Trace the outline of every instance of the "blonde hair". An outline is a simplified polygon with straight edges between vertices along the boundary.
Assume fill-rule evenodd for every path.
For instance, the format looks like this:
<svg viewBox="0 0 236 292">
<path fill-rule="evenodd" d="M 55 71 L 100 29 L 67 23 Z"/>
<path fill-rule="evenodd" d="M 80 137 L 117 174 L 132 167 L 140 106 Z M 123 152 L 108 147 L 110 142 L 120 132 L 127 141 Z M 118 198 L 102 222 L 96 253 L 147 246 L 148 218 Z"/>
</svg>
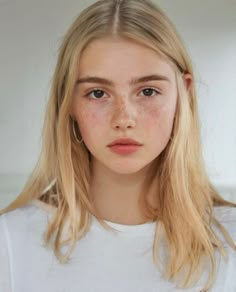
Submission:
<svg viewBox="0 0 236 292">
<path fill-rule="evenodd" d="M 62 263 L 68 260 L 77 241 L 84 236 L 89 229 L 91 222 L 91 214 L 94 210 L 89 198 L 90 168 L 91 156 L 85 144 L 77 144 L 72 129 L 72 122 L 70 111 L 79 60 L 82 52 L 91 41 L 104 37 L 118 37 L 127 38 L 141 43 L 153 49 L 171 63 L 175 69 L 178 92 L 176 115 L 172 132 L 172 137 L 163 151 L 152 164 L 152 171 L 146 179 L 143 189 L 141 204 L 146 215 L 150 220 L 157 221 L 156 230 L 153 247 L 153 261 L 158 264 L 158 254 L 162 240 L 166 239 L 168 246 L 168 261 L 164 273 L 168 280 L 176 279 L 181 275 L 181 286 L 186 287 L 198 280 L 201 270 L 201 258 L 206 257 L 211 265 L 211 269 L 205 289 L 209 289 L 213 283 L 216 269 L 214 250 L 219 249 L 222 255 L 226 258 L 226 253 L 221 241 L 214 232 L 211 225 L 215 224 L 223 234 L 231 247 L 235 248 L 233 241 L 222 225 L 216 219 L 213 212 L 213 206 L 229 206 L 236 207 L 236 204 L 224 200 L 218 193 L 210 181 L 205 170 L 201 147 L 197 101 L 194 83 L 194 76 L 191 61 L 174 26 L 160 8 L 147 0 L 101 0 L 89 6 L 75 20 L 65 35 L 61 45 L 53 79 L 44 122 L 42 136 L 42 146 L 38 161 L 22 191 L 14 201 L 0 212 L 4 213 L 25 205 L 36 199 L 55 207 L 55 212 L 45 233 L 45 244 L 49 246 L 50 242 L 58 260 Z M 145 196 L 149 187 L 154 181 L 156 186 L 156 197 L 158 205 L 154 207 L 150 205 Z M 193 84 L 188 92 L 185 88 L 183 78 L 184 73 L 191 73 L 193 80 Z M 62 236 L 66 221 L 68 219 L 69 237 L 64 242 Z M 62 254 L 61 246 L 70 243 L 67 253 Z M 107 227 L 104 221 L 98 218 L 103 226 Z"/>
</svg>

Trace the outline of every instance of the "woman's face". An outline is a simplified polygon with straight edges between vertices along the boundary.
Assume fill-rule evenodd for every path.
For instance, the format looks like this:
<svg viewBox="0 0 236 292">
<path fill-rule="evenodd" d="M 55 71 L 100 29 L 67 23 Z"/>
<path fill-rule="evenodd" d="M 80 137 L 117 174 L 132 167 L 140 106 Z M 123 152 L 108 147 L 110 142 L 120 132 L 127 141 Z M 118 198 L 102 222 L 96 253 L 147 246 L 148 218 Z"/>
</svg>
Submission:
<svg viewBox="0 0 236 292">
<path fill-rule="evenodd" d="M 79 63 L 77 83 L 74 93 L 72 105 L 72 117 L 77 121 L 85 144 L 92 155 L 92 162 L 120 174 L 129 174 L 137 172 L 150 164 L 165 148 L 170 138 L 175 114 L 177 97 L 177 89 L 174 69 L 154 51 L 138 43 L 124 39 L 104 38 L 91 42 L 83 52 Z M 113 152 L 109 144 L 120 138 L 131 138 L 143 144 L 130 154 Z"/>
</svg>

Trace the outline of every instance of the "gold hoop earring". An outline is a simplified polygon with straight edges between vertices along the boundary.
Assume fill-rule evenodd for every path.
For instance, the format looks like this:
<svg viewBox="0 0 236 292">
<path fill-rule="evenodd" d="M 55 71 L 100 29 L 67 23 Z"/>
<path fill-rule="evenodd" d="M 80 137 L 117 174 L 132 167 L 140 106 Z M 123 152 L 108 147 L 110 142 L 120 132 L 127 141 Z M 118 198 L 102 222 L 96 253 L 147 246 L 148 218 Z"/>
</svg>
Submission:
<svg viewBox="0 0 236 292">
<path fill-rule="evenodd" d="M 83 138 L 81 136 L 81 139 L 78 139 L 78 138 L 75 131 L 75 120 L 73 120 L 72 125 L 73 132 L 75 139 L 79 145 L 80 144 L 83 142 Z"/>
</svg>

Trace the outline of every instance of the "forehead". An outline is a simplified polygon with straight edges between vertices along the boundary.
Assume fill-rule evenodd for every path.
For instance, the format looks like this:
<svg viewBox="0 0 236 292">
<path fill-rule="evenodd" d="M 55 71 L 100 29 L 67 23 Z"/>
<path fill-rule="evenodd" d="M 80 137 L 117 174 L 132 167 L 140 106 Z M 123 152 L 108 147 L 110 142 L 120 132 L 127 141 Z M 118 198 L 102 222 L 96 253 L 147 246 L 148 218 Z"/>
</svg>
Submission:
<svg viewBox="0 0 236 292">
<path fill-rule="evenodd" d="M 165 58 L 152 49 L 142 44 L 132 40 L 121 38 L 117 39 L 111 38 L 102 38 L 91 42 L 83 51 L 80 57 L 78 71 L 79 78 L 85 75 L 109 76 L 111 78 L 118 78 L 121 80 L 129 75 L 138 76 L 150 75 L 155 74 L 165 76 L 170 79 L 174 78 L 175 74 L 173 66 L 167 58 Z"/>
</svg>

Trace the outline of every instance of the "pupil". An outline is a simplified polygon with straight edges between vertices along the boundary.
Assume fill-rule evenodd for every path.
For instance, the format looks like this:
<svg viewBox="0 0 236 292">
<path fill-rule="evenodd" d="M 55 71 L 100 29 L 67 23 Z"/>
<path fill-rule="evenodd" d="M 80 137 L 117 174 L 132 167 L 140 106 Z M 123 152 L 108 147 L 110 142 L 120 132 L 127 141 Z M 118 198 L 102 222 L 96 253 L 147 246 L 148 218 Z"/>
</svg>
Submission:
<svg viewBox="0 0 236 292">
<path fill-rule="evenodd" d="M 97 91 L 94 91 L 94 93 L 97 98 L 101 98 L 103 95 L 103 91 L 99 90 L 95 90 Z"/>
<path fill-rule="evenodd" d="M 144 91 L 145 95 L 147 93 L 148 96 L 152 95 L 152 89 L 145 89 Z"/>
</svg>

